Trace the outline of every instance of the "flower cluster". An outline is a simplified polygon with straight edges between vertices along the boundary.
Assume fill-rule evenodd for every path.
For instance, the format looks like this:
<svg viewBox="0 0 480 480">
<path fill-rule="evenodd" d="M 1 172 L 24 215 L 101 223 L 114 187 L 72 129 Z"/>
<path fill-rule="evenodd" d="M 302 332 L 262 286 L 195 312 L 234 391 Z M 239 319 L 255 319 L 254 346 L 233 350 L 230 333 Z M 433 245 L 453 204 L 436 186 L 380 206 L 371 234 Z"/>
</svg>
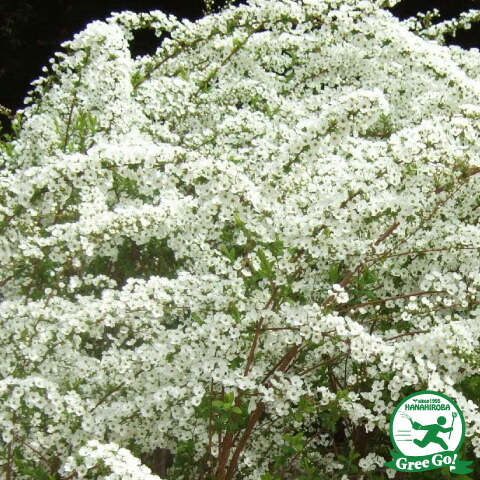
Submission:
<svg viewBox="0 0 480 480">
<path fill-rule="evenodd" d="M 480 416 L 473 386 L 479 377 L 480 317 L 480 92 L 478 51 L 446 47 L 419 28 L 414 32 L 383 8 L 396 2 L 365 0 L 253 0 L 247 5 L 232 7 L 192 24 L 154 11 L 148 14 L 117 13 L 105 22 L 94 22 L 68 42 L 35 84 L 27 107 L 15 116 L 15 139 L 0 142 L 0 413 L 2 478 L 46 478 L 57 473 L 67 478 L 155 478 L 168 468 L 168 479 L 210 479 L 349 478 L 360 473 L 376 479 L 388 454 L 388 421 L 398 398 L 420 389 L 438 390 L 454 398 L 465 414 L 469 453 L 480 457 Z M 150 28 L 160 37 L 156 54 L 132 58 L 128 47 L 134 30 Z M 155 451 L 171 451 L 172 464 L 157 466 Z"/>
<path fill-rule="evenodd" d="M 70 473 L 75 472 L 77 478 L 81 479 L 85 477 L 89 471 L 99 467 L 100 464 L 112 472 L 103 476 L 104 480 L 159 480 L 158 475 L 152 475 L 149 468 L 141 464 L 140 460 L 133 456 L 130 451 L 115 444 L 103 444 L 96 440 L 91 440 L 83 447 L 79 449 L 78 456 L 82 461 L 74 460 L 73 458 L 67 459 L 64 469 L 66 473 Z"/>
</svg>

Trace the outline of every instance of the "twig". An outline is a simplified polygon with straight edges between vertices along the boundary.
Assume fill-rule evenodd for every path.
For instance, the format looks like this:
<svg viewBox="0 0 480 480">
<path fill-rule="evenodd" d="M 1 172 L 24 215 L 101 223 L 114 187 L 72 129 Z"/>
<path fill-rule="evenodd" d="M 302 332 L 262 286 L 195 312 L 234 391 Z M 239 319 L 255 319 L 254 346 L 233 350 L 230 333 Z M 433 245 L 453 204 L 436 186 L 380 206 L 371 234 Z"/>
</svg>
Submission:
<svg viewBox="0 0 480 480">
<path fill-rule="evenodd" d="M 264 315 L 258 321 L 253 341 L 248 355 L 247 362 L 244 373 L 244 376 L 247 376 L 249 373 L 254 360 L 254 357 L 258 341 L 259 335 L 261 331 L 264 320 Z M 274 302 L 275 296 L 278 290 L 278 286 L 274 286 L 270 297 L 263 309 L 264 310 L 268 310 Z"/>
<path fill-rule="evenodd" d="M 376 240 L 377 241 L 373 244 L 376 246 L 379 246 L 382 242 L 396 230 L 400 224 L 400 222 L 396 221 Z"/>
<path fill-rule="evenodd" d="M 339 311 L 340 315 L 349 311 L 367 306 L 375 305 L 389 301 L 413 297 L 423 296 L 437 294 L 445 294 L 449 292 L 444 291 L 432 291 L 416 292 L 405 294 L 389 297 L 382 299 L 373 300 L 366 302 L 350 306 L 346 308 Z"/>
<path fill-rule="evenodd" d="M 283 479 L 284 474 L 290 469 L 300 456 L 308 445 L 322 433 L 322 429 L 320 429 L 316 431 L 316 432 L 304 445 L 302 450 L 297 452 L 292 458 L 288 464 L 279 472 Z"/>
<path fill-rule="evenodd" d="M 337 356 L 324 361 L 317 364 L 313 366 L 298 373 L 299 376 L 301 376 L 311 372 L 312 371 L 323 366 L 330 364 L 342 358 L 346 357 L 349 353 L 344 353 Z"/>
<path fill-rule="evenodd" d="M 411 331 L 413 332 L 408 332 L 404 333 L 391 337 L 382 340 L 386 342 L 407 336 L 411 336 L 422 333 L 427 333 L 423 331 Z"/>
<path fill-rule="evenodd" d="M 265 405 L 261 402 L 259 402 L 255 410 L 251 415 L 247 426 L 232 456 L 227 473 L 225 480 L 230 480 L 232 479 L 237 466 L 238 461 L 240 454 L 244 448 L 256 424 L 260 418 L 265 409 Z"/>
<path fill-rule="evenodd" d="M 460 247 L 453 247 L 435 248 L 418 250 L 414 250 L 402 252 L 394 254 L 379 255 L 377 259 L 385 259 L 399 257 L 401 256 L 414 255 L 426 253 L 430 253 L 447 251 L 466 250 L 477 250 L 480 248 L 476 247 L 458 246 Z"/>
</svg>

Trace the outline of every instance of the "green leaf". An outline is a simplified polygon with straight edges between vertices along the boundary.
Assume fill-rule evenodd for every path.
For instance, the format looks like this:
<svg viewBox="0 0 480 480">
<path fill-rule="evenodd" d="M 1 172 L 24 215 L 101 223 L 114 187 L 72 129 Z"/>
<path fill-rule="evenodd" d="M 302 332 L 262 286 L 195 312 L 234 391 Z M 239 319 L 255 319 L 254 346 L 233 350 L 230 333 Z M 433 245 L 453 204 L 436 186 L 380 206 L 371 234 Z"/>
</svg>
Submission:
<svg viewBox="0 0 480 480">
<path fill-rule="evenodd" d="M 291 446 L 293 447 L 295 451 L 300 452 L 303 450 L 303 443 L 297 442 L 296 442 Z"/>
<path fill-rule="evenodd" d="M 261 272 L 269 279 L 272 275 L 272 264 L 267 258 L 263 249 L 259 249 L 257 252 L 257 256 L 259 257 L 260 261 Z"/>
<path fill-rule="evenodd" d="M 233 43 L 233 47 L 236 49 L 240 48 L 244 43 L 244 41 L 240 39 L 237 38 L 233 38 L 232 43 Z"/>
<path fill-rule="evenodd" d="M 338 282 L 339 276 L 339 265 L 337 264 L 333 265 L 331 265 L 329 269 L 329 279 L 330 283 L 334 284 Z"/>
<path fill-rule="evenodd" d="M 244 358 L 239 356 L 235 358 L 230 362 L 229 366 L 231 369 L 235 369 L 241 366 L 242 364 L 244 359 L 242 359 Z"/>
<path fill-rule="evenodd" d="M 229 312 L 232 317 L 235 321 L 235 323 L 239 323 L 241 318 L 240 312 L 239 312 L 237 307 L 235 306 L 237 305 L 232 304 L 229 309 Z"/>
<path fill-rule="evenodd" d="M 194 312 L 191 315 L 192 319 L 196 322 L 202 325 L 204 324 L 204 322 L 201 317 L 200 317 L 198 313 Z"/>
<path fill-rule="evenodd" d="M 221 245 L 220 246 L 220 251 L 229 259 L 231 263 L 234 263 L 236 258 L 236 254 L 235 249 L 233 246 L 231 249 L 229 249 L 223 244 Z"/>
<path fill-rule="evenodd" d="M 241 219 L 237 213 L 235 213 L 233 214 L 234 220 L 236 224 L 239 228 L 243 228 L 245 225 L 245 224 Z"/>
</svg>

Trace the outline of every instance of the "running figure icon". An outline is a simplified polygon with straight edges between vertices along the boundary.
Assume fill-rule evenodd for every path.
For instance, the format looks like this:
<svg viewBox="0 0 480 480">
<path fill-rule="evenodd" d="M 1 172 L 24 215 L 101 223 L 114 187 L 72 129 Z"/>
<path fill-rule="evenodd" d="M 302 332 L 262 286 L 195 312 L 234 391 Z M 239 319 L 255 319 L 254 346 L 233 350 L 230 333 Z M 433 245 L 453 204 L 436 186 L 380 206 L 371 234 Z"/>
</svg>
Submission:
<svg viewBox="0 0 480 480">
<path fill-rule="evenodd" d="M 437 419 L 437 424 L 426 425 L 422 425 L 418 422 L 414 422 L 410 417 L 406 415 L 401 415 L 406 417 L 411 421 L 412 427 L 416 430 L 427 430 L 426 434 L 422 440 L 414 439 L 413 442 L 421 448 L 425 447 L 431 443 L 435 443 L 440 445 L 445 451 L 449 448 L 443 439 L 438 437 L 438 433 L 445 433 L 453 431 L 453 423 L 455 416 L 453 416 L 452 421 L 452 426 L 447 428 L 448 427 L 443 427 L 447 421 L 444 416 L 439 416 Z"/>
</svg>

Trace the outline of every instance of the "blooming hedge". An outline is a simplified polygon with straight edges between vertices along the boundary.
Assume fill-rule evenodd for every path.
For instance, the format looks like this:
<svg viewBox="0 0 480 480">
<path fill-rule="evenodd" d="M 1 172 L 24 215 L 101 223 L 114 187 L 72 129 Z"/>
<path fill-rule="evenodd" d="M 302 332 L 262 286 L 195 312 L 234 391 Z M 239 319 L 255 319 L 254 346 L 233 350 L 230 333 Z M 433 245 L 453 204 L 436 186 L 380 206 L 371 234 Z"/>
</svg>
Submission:
<svg viewBox="0 0 480 480">
<path fill-rule="evenodd" d="M 458 402 L 467 422 L 466 458 L 480 457 L 478 397 L 480 320 L 480 181 L 480 51 L 443 46 L 443 35 L 453 24 L 427 26 L 418 20 L 398 21 L 379 0 L 254 0 L 190 24 L 155 11 L 144 15 L 124 12 L 93 23 L 67 43 L 35 85 L 27 107 L 16 115 L 15 136 L 0 143 L 0 371 L 1 479 L 154 479 L 168 471 L 168 479 L 379 479 L 396 474 L 383 466 L 389 451 L 388 422 L 396 402 L 405 395 L 424 388 L 443 392 Z M 132 58 L 128 46 L 136 29 L 152 28 L 163 40 L 155 54 Z"/>
</svg>

